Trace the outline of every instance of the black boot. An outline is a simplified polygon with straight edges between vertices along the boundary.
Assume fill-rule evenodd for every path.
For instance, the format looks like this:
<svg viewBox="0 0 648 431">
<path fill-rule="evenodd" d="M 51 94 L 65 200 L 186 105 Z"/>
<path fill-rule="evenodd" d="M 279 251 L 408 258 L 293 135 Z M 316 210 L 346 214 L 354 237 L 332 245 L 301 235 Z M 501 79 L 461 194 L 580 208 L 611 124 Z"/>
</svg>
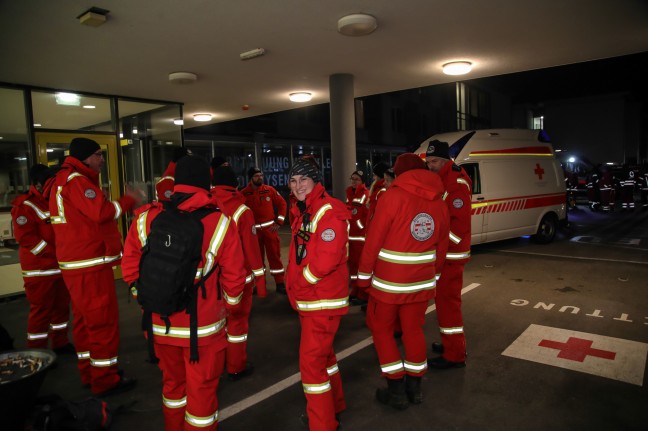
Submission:
<svg viewBox="0 0 648 431">
<path fill-rule="evenodd" d="M 390 406 L 396 409 L 401 410 L 406 409 L 409 405 L 405 389 L 405 381 L 404 377 L 399 379 L 387 379 L 388 387 L 386 388 L 380 388 L 376 390 L 376 398 L 382 403 Z"/>
<path fill-rule="evenodd" d="M 408 400 L 412 404 L 421 404 L 423 400 L 423 395 L 421 389 L 421 377 L 416 377 L 408 375 L 406 377 L 406 392 Z"/>
</svg>

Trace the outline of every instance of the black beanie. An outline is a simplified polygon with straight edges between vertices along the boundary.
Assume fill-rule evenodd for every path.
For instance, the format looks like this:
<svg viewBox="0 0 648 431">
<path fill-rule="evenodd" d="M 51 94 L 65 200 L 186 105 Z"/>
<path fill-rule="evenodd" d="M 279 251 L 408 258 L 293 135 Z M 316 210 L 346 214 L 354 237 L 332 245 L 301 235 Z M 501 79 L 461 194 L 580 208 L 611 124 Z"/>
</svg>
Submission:
<svg viewBox="0 0 648 431">
<path fill-rule="evenodd" d="M 229 167 L 229 164 L 226 158 L 222 156 L 218 156 L 214 156 L 211 162 L 211 163 L 212 170 L 224 165 L 227 162 Z"/>
<path fill-rule="evenodd" d="M 178 161 L 183 157 L 187 155 L 191 155 L 191 151 L 189 150 L 185 147 L 176 147 L 174 150 L 172 159 L 173 163 Z"/>
<path fill-rule="evenodd" d="M 33 185 L 40 183 L 41 185 L 44 184 L 47 179 L 51 176 L 51 172 L 49 168 L 42 164 L 36 164 L 31 167 L 29 174 L 30 180 Z"/>
<path fill-rule="evenodd" d="M 236 188 L 238 186 L 238 182 L 237 177 L 233 169 L 229 166 L 219 166 L 213 169 L 213 186 L 223 185 L 232 187 Z"/>
<path fill-rule="evenodd" d="M 290 177 L 297 175 L 305 176 L 310 178 L 316 183 L 321 181 L 321 173 L 316 161 L 312 156 L 305 156 L 296 160 L 290 173 Z"/>
<path fill-rule="evenodd" d="M 81 161 L 85 160 L 97 151 L 100 150 L 100 146 L 96 141 L 86 138 L 73 138 L 70 144 L 69 151 L 69 155 Z"/>
<path fill-rule="evenodd" d="M 356 175 L 360 177 L 363 183 L 365 181 L 364 174 L 365 173 L 361 170 L 357 170 L 352 172 L 351 176 Z"/>
<path fill-rule="evenodd" d="M 426 157 L 435 157 L 442 158 L 450 160 L 449 151 L 449 146 L 447 142 L 440 141 L 435 139 L 429 142 L 428 147 L 426 151 Z"/>
<path fill-rule="evenodd" d="M 254 175 L 258 173 L 262 173 L 262 172 L 259 168 L 255 167 L 251 167 L 248 171 L 248 178 L 251 179 Z"/>
<path fill-rule="evenodd" d="M 187 155 L 177 161 L 175 173 L 175 185 L 187 185 L 202 188 L 209 191 L 211 182 L 209 165 L 207 161 L 199 156 Z"/>
<path fill-rule="evenodd" d="M 379 177 L 379 178 L 383 178 L 384 176 L 385 171 L 391 167 L 386 163 L 384 162 L 377 162 L 373 167 L 373 174 Z"/>
</svg>

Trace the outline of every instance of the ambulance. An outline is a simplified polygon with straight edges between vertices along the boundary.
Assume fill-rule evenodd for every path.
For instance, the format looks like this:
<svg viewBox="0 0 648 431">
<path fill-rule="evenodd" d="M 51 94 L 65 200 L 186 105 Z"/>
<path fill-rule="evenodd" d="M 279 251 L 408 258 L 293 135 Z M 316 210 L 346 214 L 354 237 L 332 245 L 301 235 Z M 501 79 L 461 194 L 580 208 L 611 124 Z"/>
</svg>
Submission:
<svg viewBox="0 0 648 431">
<path fill-rule="evenodd" d="M 545 244 L 553 240 L 559 227 L 567 224 L 566 189 L 563 171 L 546 133 L 542 130 L 508 129 L 492 129 L 454 132 L 435 135 L 425 140 L 415 152 L 424 158 L 430 141 L 437 140 L 449 143 L 449 155 L 472 178 L 472 218 L 471 223 L 473 245 L 530 235 L 538 243 Z"/>
</svg>

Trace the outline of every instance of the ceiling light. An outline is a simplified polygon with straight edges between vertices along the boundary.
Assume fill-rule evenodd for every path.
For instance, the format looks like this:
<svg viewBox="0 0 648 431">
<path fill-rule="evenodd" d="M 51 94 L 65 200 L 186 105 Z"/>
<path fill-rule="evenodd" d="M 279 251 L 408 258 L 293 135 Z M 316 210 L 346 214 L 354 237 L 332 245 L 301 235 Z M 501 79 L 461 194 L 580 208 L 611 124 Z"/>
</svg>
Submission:
<svg viewBox="0 0 648 431">
<path fill-rule="evenodd" d="M 109 11 L 107 10 L 95 7 L 91 7 L 91 8 L 76 17 L 78 18 L 81 24 L 90 26 L 97 27 L 101 25 L 106 21 Z"/>
<path fill-rule="evenodd" d="M 377 27 L 377 21 L 375 17 L 367 14 L 352 14 L 343 17 L 338 20 L 338 32 L 344 35 L 351 36 L 361 36 L 371 34 Z"/>
<path fill-rule="evenodd" d="M 41 127 L 43 126 L 39 123 L 34 123 L 34 127 Z"/>
<path fill-rule="evenodd" d="M 263 48 L 257 48 L 252 50 L 241 53 L 240 54 L 240 59 L 243 60 L 248 60 L 265 54 L 265 49 Z"/>
<path fill-rule="evenodd" d="M 184 125 L 184 122 L 182 118 L 176 118 L 178 119 L 174 119 L 173 122 L 174 124 L 179 126 Z"/>
<path fill-rule="evenodd" d="M 472 63 L 467 61 L 456 61 L 447 63 L 442 66 L 444 74 L 451 75 L 462 75 L 466 74 L 470 72 L 472 68 Z"/>
<path fill-rule="evenodd" d="M 60 92 L 55 94 L 56 105 L 75 106 L 80 106 L 80 96 L 73 93 Z"/>
<path fill-rule="evenodd" d="M 197 76 L 195 73 L 187 72 L 174 72 L 167 75 L 170 82 L 178 84 L 189 84 L 194 82 L 197 80 Z"/>
<path fill-rule="evenodd" d="M 212 119 L 212 115 L 210 114 L 195 114 L 194 116 L 193 114 L 194 121 L 201 122 L 206 122 L 211 120 Z"/>
<path fill-rule="evenodd" d="M 88 109 L 94 109 L 97 107 L 94 105 L 83 105 L 83 108 Z"/>
<path fill-rule="evenodd" d="M 293 92 L 295 93 L 290 93 L 289 98 L 292 102 L 294 102 L 301 103 L 310 101 L 312 98 L 312 94 L 308 92 Z"/>
</svg>

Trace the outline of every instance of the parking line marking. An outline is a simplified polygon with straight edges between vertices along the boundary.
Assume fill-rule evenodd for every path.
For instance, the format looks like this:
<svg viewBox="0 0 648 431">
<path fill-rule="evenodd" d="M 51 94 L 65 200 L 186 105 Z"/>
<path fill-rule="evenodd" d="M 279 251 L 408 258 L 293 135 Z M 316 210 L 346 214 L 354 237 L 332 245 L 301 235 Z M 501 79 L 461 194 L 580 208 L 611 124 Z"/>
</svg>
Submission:
<svg viewBox="0 0 648 431">
<path fill-rule="evenodd" d="M 566 259 L 586 260 L 599 261 L 611 262 L 622 263 L 631 263 L 644 265 L 648 265 L 648 262 L 636 261 L 629 260 L 607 259 L 586 257 L 570 256 L 551 254 L 542 253 L 524 252 L 509 250 L 494 250 L 498 252 L 508 253 L 529 255 L 551 257 Z"/>
<path fill-rule="evenodd" d="M 301 381 L 300 373 L 298 372 L 253 395 L 238 402 L 219 411 L 219 423 L 228 418 L 233 416 L 272 396 Z M 372 344 L 373 344 L 372 337 L 368 337 L 336 354 L 338 362 Z M 461 290 L 462 295 L 481 285 L 478 283 L 472 283 Z M 427 308 L 426 313 L 427 314 L 436 309 L 436 303 Z"/>
</svg>

